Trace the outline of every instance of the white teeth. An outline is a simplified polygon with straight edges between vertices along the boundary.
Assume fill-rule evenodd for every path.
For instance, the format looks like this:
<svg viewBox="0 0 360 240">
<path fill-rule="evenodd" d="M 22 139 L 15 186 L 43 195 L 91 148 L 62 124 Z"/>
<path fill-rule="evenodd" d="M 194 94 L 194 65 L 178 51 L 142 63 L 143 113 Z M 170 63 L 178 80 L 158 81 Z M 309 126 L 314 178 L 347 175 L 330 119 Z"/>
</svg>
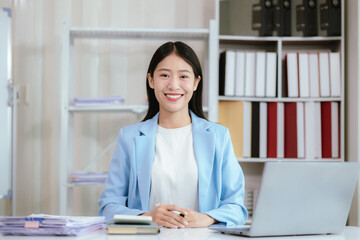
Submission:
<svg viewBox="0 0 360 240">
<path fill-rule="evenodd" d="M 168 97 L 173 99 L 178 98 L 182 95 L 165 95 Z"/>
</svg>

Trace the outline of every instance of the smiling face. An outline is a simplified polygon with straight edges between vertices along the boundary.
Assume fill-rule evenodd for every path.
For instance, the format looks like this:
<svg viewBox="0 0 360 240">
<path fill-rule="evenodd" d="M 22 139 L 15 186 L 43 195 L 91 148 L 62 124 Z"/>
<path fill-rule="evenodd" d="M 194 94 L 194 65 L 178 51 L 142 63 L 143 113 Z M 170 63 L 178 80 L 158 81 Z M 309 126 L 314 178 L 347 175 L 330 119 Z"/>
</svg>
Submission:
<svg viewBox="0 0 360 240">
<path fill-rule="evenodd" d="M 161 116 L 168 117 L 174 114 L 187 118 L 189 117 L 188 108 L 188 104 L 192 96 L 198 85 L 200 78 L 195 78 L 194 72 L 191 66 L 179 56 L 174 53 L 172 53 L 159 62 L 155 69 L 152 78 L 150 74 L 147 76 L 150 87 L 154 90 L 156 98 L 159 103 L 159 109 Z"/>
</svg>

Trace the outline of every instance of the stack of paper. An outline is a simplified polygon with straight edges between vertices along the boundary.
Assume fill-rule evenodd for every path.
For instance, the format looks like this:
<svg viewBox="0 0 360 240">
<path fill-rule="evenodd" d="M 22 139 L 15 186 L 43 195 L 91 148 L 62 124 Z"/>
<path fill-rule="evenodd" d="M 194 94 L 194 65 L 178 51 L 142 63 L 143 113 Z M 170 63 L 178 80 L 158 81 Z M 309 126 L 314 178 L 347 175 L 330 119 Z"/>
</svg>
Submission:
<svg viewBox="0 0 360 240">
<path fill-rule="evenodd" d="M 4 235 L 16 235 L 39 236 L 77 236 L 102 228 L 105 222 L 105 217 L 85 217 L 63 216 L 52 215 L 38 214 L 33 214 L 27 217 L 23 216 L 22 217 L 18 216 L 15 217 L 3 216 L 0 217 L 0 233 Z"/>
<path fill-rule="evenodd" d="M 107 177 L 107 173 L 85 172 L 74 172 L 71 177 L 72 183 L 86 184 L 93 183 L 103 183 L 106 181 Z"/>
<path fill-rule="evenodd" d="M 74 98 L 74 105 L 77 106 L 87 106 L 103 104 L 123 104 L 125 100 L 122 97 L 118 96 L 109 96 L 111 97 L 95 98 Z"/>
</svg>

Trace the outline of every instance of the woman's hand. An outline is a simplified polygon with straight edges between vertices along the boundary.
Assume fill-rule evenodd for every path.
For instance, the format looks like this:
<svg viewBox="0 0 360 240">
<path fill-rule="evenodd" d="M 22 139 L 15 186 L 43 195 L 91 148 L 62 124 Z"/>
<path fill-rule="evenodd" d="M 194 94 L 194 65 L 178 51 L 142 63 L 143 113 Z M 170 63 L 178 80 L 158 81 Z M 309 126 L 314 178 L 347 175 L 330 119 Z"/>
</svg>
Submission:
<svg viewBox="0 0 360 240">
<path fill-rule="evenodd" d="M 187 208 L 183 211 L 188 213 L 186 217 L 185 215 L 185 218 L 188 223 L 187 228 L 195 228 L 206 227 L 213 224 L 217 222 L 216 220 L 209 216 L 209 215 L 197 212 Z"/>
<path fill-rule="evenodd" d="M 175 205 L 161 204 L 159 206 L 152 211 L 145 213 L 141 215 L 148 216 L 152 216 L 152 221 L 156 223 L 159 226 L 163 226 L 169 228 L 175 229 L 179 228 L 183 228 L 187 227 L 188 223 L 186 218 L 180 216 L 172 211 L 175 211 L 180 212 L 186 215 L 189 213 L 185 211 L 185 210 Z"/>
</svg>

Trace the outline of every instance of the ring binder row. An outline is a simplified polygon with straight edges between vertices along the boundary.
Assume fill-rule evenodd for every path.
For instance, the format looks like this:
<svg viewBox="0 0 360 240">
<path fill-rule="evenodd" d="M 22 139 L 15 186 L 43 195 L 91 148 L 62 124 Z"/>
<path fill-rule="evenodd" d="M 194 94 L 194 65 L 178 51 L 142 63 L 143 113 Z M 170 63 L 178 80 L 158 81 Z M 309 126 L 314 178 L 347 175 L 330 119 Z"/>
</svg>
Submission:
<svg viewBox="0 0 360 240">
<path fill-rule="evenodd" d="M 271 36 L 274 28 L 273 20 L 274 12 L 273 7 L 272 0 L 261 0 L 260 4 L 254 4 L 253 7 L 253 30 L 259 30 L 260 37 L 261 36 Z"/>
<path fill-rule="evenodd" d="M 327 30 L 327 36 L 341 36 L 341 0 L 328 0 L 319 7 L 317 0 L 303 0 L 301 4 L 296 6 L 296 31 L 303 31 L 303 36 L 318 36 L 318 12 L 320 12 L 320 30 Z M 278 0 L 276 5 L 273 4 L 273 0 L 260 0 L 260 3 L 252 5 L 252 30 L 259 30 L 259 36 L 272 36 L 274 31 L 277 32 L 277 36 L 291 36 L 291 0 Z"/>
<path fill-rule="evenodd" d="M 329 37 L 330 36 L 340 36 L 341 34 L 341 4 L 340 0 L 327 0 L 326 4 L 321 4 L 320 7 L 320 13 L 321 17 L 320 20 L 320 24 L 321 30 L 326 30 Z"/>
<path fill-rule="evenodd" d="M 303 4 L 301 5 L 297 5 L 296 8 L 296 17 L 297 21 L 296 26 L 297 31 L 303 31 L 303 35 L 306 36 L 316 36 L 318 33 L 317 28 L 318 30 L 317 19 L 317 11 L 316 7 L 317 5 L 316 0 L 303 0 Z"/>
<path fill-rule="evenodd" d="M 274 21 L 275 26 L 274 26 L 279 36 L 290 36 L 291 34 L 291 4 L 290 0 L 279 0 L 279 4 L 275 6 Z"/>
</svg>

